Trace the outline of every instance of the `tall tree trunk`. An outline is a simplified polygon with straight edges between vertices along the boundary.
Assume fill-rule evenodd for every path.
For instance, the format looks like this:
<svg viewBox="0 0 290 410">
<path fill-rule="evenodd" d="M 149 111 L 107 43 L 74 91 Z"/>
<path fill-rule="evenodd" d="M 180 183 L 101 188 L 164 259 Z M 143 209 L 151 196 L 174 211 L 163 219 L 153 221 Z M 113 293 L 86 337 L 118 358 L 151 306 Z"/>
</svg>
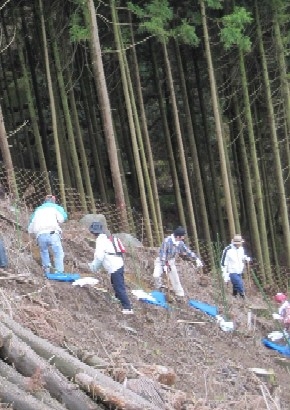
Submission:
<svg viewBox="0 0 290 410">
<path fill-rule="evenodd" d="M 238 142 L 239 149 L 241 161 L 241 167 L 243 170 L 242 175 L 242 179 L 244 187 L 245 195 L 245 200 L 246 212 L 250 229 L 253 254 L 254 254 L 261 269 L 261 274 L 263 279 L 265 280 L 263 265 L 264 264 L 262 251 L 261 246 L 258 223 L 256 214 L 255 203 L 253 195 L 253 189 L 251 179 L 250 167 L 248 159 L 249 155 L 246 148 L 243 131 L 243 126 L 239 113 L 241 111 L 239 105 L 237 95 L 233 93 L 234 97 L 234 111 L 239 135 Z"/>
<path fill-rule="evenodd" d="M 85 115 L 85 119 L 87 126 L 92 158 L 92 164 L 99 189 L 99 193 L 95 192 L 96 196 L 101 199 L 104 203 L 108 202 L 107 191 L 106 177 L 104 173 L 104 169 L 103 165 L 100 160 L 100 156 L 101 154 L 99 148 L 100 144 L 96 143 L 99 136 L 101 134 L 95 113 L 97 109 L 93 95 L 92 89 L 93 85 L 88 74 L 86 69 L 85 74 L 81 76 L 80 82 L 80 86 L 81 98 L 83 102 L 83 106 Z M 83 71 L 82 70 L 78 64 L 79 71 Z M 78 58 L 77 62 L 80 60 Z"/>
<path fill-rule="evenodd" d="M 60 193 L 62 206 L 66 208 L 66 202 L 64 182 L 62 166 L 58 136 L 57 121 L 54 98 L 51 76 L 49 61 L 49 57 L 48 50 L 46 33 L 44 17 L 43 10 L 43 0 L 39 0 L 40 19 L 42 32 L 43 48 L 47 81 L 48 88 L 49 94 L 50 105 L 52 120 L 52 124 L 55 150 L 57 167 L 59 184 Z"/>
<path fill-rule="evenodd" d="M 186 201 L 188 210 L 188 225 L 190 226 L 190 230 L 193 236 L 193 240 L 195 249 L 199 254 L 199 245 L 195 217 L 192 200 L 188 175 L 183 142 L 179 119 L 175 92 L 174 87 L 173 79 L 168 53 L 167 46 L 164 40 L 162 46 L 163 53 L 164 57 L 166 74 L 172 107 L 173 117 L 176 135 L 179 152 L 179 157 L 185 190 Z"/>
<path fill-rule="evenodd" d="M 51 189 L 47 170 L 42 143 L 37 121 L 37 115 L 34 107 L 33 96 L 31 90 L 30 81 L 28 71 L 25 63 L 25 59 L 23 51 L 23 47 L 21 43 L 18 42 L 18 52 L 20 63 L 22 70 L 25 88 L 26 99 L 30 116 L 35 142 L 36 151 L 39 164 L 40 171 L 42 172 L 45 183 L 45 185 L 47 192 L 50 192 L 50 188 Z"/>
<path fill-rule="evenodd" d="M 14 196 L 15 199 L 18 198 L 18 194 L 16 181 L 15 176 L 14 169 L 10 153 L 4 121 L 1 104 L 0 105 L 0 150 L 2 155 L 5 168 L 5 172 L 7 177 L 7 182 L 10 193 Z"/>
<path fill-rule="evenodd" d="M 288 163 L 287 165 L 289 170 L 290 166 L 290 93 L 289 76 L 289 72 L 287 69 L 285 50 L 286 48 L 284 47 L 283 40 L 280 29 L 277 5 L 275 1 L 272 1 L 272 6 L 274 18 L 273 17 L 274 33 L 274 37 L 276 45 L 275 49 L 277 53 L 277 57 L 278 67 L 280 75 L 281 87 L 281 92 L 283 100 L 285 116 L 286 120 L 287 127 L 286 132 L 286 144 L 285 144 L 287 156 Z M 288 196 L 290 191 L 290 187 L 288 190 Z"/>
<path fill-rule="evenodd" d="M 88 201 L 90 205 L 90 213 L 96 213 L 95 203 L 94 198 L 91 182 L 88 165 L 87 161 L 87 157 L 85 149 L 84 144 L 82 133 L 80 126 L 77 109 L 75 100 L 74 91 L 70 80 L 70 86 L 69 95 L 70 105 L 72 113 L 72 117 L 74 125 L 76 140 L 77 145 L 80 156 L 82 166 L 84 182 L 86 187 L 86 191 L 88 196 Z"/>
<path fill-rule="evenodd" d="M 35 99 L 35 107 L 37 111 L 39 122 L 40 135 L 42 140 L 42 145 L 45 157 L 47 169 L 50 169 L 51 164 L 50 163 L 49 146 L 46 123 L 45 123 L 43 111 L 43 105 L 42 105 L 37 81 L 36 66 L 36 59 L 32 49 L 31 44 L 29 40 L 29 34 L 25 18 L 25 11 L 24 13 L 25 6 L 22 2 L 20 11 L 21 15 L 21 26 L 23 33 L 25 47 L 27 55 L 27 64 L 29 68 L 30 73 L 33 92 L 33 95 Z M 39 25 L 37 25 L 37 29 L 40 30 Z M 34 12 L 34 18 L 35 16 L 35 9 Z"/>
<path fill-rule="evenodd" d="M 272 184 L 273 182 L 271 172 L 269 175 L 268 169 L 269 165 L 266 161 L 260 160 L 260 166 L 262 181 L 263 181 L 265 210 L 267 222 L 268 243 L 270 247 L 272 259 L 277 267 L 279 266 L 278 260 L 278 256 L 277 252 L 280 246 L 278 243 L 275 233 L 276 224 L 275 223 L 275 213 L 276 205 L 275 201 L 271 201 Z M 256 125 L 255 131 L 257 144 L 257 157 L 263 159 L 268 148 L 268 140 L 269 139 L 265 140 L 264 135 L 264 131 L 260 124 L 264 123 L 264 119 L 265 113 L 263 107 L 262 110 L 260 105 L 257 100 L 253 107 L 253 112 L 255 120 L 254 121 Z M 270 275 L 273 276 L 273 270 L 271 269 Z M 254 93 L 257 93 L 257 89 L 253 89 Z"/>
<path fill-rule="evenodd" d="M 193 195 L 197 198 L 198 208 L 199 212 L 203 229 L 203 235 L 205 240 L 207 244 L 207 249 L 210 261 L 211 266 L 214 267 L 214 261 L 213 254 L 211 246 L 211 238 L 208 220 L 207 209 L 205 199 L 204 192 L 197 149 L 190 108 L 186 84 L 182 62 L 181 57 L 179 46 L 177 42 L 175 42 L 177 60 L 178 64 L 179 72 L 179 76 L 181 85 L 181 89 L 186 121 L 186 133 L 192 159 L 193 170 L 194 176 L 193 180 L 196 187 L 196 195 Z"/>
<path fill-rule="evenodd" d="M 160 206 L 159 196 L 156 177 L 155 171 L 154 162 L 150 141 L 145 110 L 142 92 L 142 87 L 138 67 L 138 62 L 136 50 L 134 46 L 132 49 L 133 63 L 134 75 L 135 73 L 136 88 L 141 120 L 142 134 L 144 139 L 146 150 L 148 162 L 148 166 L 155 206 L 158 227 L 157 234 L 157 241 L 159 242 L 164 238 L 162 218 Z M 130 12 L 129 19 L 130 17 L 130 28 L 132 44 L 135 44 L 135 40 L 134 35 L 132 24 L 132 17 Z"/>
<path fill-rule="evenodd" d="M 244 58 L 243 51 L 239 49 L 240 67 L 243 96 L 244 100 L 245 110 L 245 114 L 249 138 L 251 161 L 253 172 L 253 176 L 255 183 L 255 194 L 256 201 L 257 215 L 259 227 L 261 246 L 263 254 L 264 265 L 266 277 L 267 278 L 271 279 L 270 270 L 270 260 L 265 217 L 263 200 L 262 185 L 259 169 L 256 148 L 255 143 L 255 139 L 250 103 Z"/>
<path fill-rule="evenodd" d="M 14 103 L 12 97 L 12 87 L 10 86 L 10 82 L 7 77 L 7 73 L 3 63 L 2 53 L 0 53 L 1 68 L 0 71 L 1 75 L 1 79 L 3 82 L 2 87 L 4 91 L 3 94 L 4 102 L 6 98 L 6 104 L 3 105 L 3 110 L 2 114 L 6 119 L 8 121 L 10 117 L 9 123 L 12 128 L 13 132 L 10 133 L 9 138 L 8 136 L 10 144 L 12 161 L 16 164 L 18 164 L 18 168 L 25 168 L 22 150 L 20 144 L 20 140 L 16 136 L 15 131 L 17 130 L 17 126 L 15 118 L 14 107 Z"/>
<path fill-rule="evenodd" d="M 186 227 L 186 221 L 183 203 L 182 204 L 182 199 L 179 181 L 178 178 L 176 166 L 171 139 L 170 132 L 167 119 L 165 105 L 164 103 L 165 99 L 163 94 L 161 85 L 161 81 L 159 77 L 157 59 L 156 55 L 156 51 L 152 46 L 152 53 L 154 69 L 155 77 L 155 82 L 157 90 L 158 100 L 162 123 L 166 146 L 171 176 L 174 189 L 175 197 L 176 204 L 180 222 L 182 226 Z"/>
<path fill-rule="evenodd" d="M 225 154 L 224 149 L 224 145 L 222 128 L 220 116 L 217 91 L 215 78 L 213 65 L 212 61 L 209 37 L 207 23 L 206 13 L 204 0 L 200 0 L 202 23 L 204 38 L 205 52 L 207 61 L 210 84 L 212 102 L 213 106 L 213 110 L 215 121 L 216 133 L 218 145 L 220 161 L 221 165 L 221 174 L 224 188 L 226 212 L 228 220 L 229 228 L 229 233 L 232 238 L 236 232 L 232 203 L 230 187 Z"/>
<path fill-rule="evenodd" d="M 279 143 L 276 130 L 275 116 L 274 111 L 271 92 L 270 83 L 264 49 L 261 26 L 260 21 L 257 3 L 257 0 L 255 2 L 256 18 L 259 50 L 261 59 L 262 69 L 268 114 L 270 131 L 270 137 L 274 159 L 275 179 L 277 183 L 277 189 L 279 206 L 283 236 L 284 249 L 288 268 L 290 268 L 290 228 L 288 215 L 287 202 L 282 171 L 282 165 L 280 157 L 280 152 Z"/>
<path fill-rule="evenodd" d="M 72 161 L 72 166 L 74 171 L 76 182 L 76 186 L 79 194 L 83 212 L 87 213 L 87 206 L 86 199 L 82 177 L 80 167 L 74 134 L 68 101 L 67 94 L 65 88 L 64 80 L 63 76 L 59 52 L 51 19 L 49 22 L 49 29 L 51 37 L 51 42 L 53 53 L 57 78 L 59 92 L 60 94 L 62 106 L 62 110 L 64 117 L 68 139 L 68 148 L 70 152 Z"/>
<path fill-rule="evenodd" d="M 117 208 L 120 212 L 122 228 L 125 229 L 128 227 L 128 218 L 125 204 L 125 200 L 122 183 L 122 178 L 121 178 L 116 145 L 111 111 L 109 98 L 106 83 L 102 59 L 102 55 L 99 38 L 95 9 L 93 0 L 87 0 L 88 15 L 90 30 L 91 41 L 90 42 L 91 54 L 94 77 L 100 105 L 100 109 L 104 127 L 104 131 L 106 139 L 109 159 L 110 163 L 112 178 L 115 194 Z"/>
<path fill-rule="evenodd" d="M 200 109 L 202 118 L 202 125 L 204 132 L 205 144 L 205 149 L 208 157 L 210 173 L 210 178 L 212 182 L 210 185 L 207 182 L 206 189 L 210 191 L 207 196 L 208 202 L 209 212 L 211 215 L 211 223 L 215 239 L 217 239 L 217 235 L 219 235 L 223 243 L 227 242 L 223 217 L 220 198 L 221 196 L 215 164 L 215 160 L 211 142 L 208 124 L 208 118 L 206 108 L 204 92 L 201 82 L 200 74 L 200 70 L 196 54 L 193 54 L 193 63 L 195 70 L 195 75 L 199 100 Z M 217 225 L 219 229 L 215 229 Z"/>
<path fill-rule="evenodd" d="M 119 31 L 115 23 L 113 26 L 114 36 L 118 53 L 119 64 L 121 75 L 126 107 L 130 130 L 131 137 L 133 148 L 135 165 L 136 169 L 139 187 L 140 197 L 142 205 L 142 209 L 147 237 L 149 246 L 153 246 L 154 244 L 150 222 L 149 212 L 143 173 L 140 156 L 142 155 L 141 146 L 139 150 L 136 129 L 134 122 L 132 107 L 132 101 L 130 97 L 128 79 L 126 72 L 125 62 L 119 35 Z M 111 0 L 110 2 L 113 21 L 117 22 L 115 6 L 115 1 Z"/>
</svg>

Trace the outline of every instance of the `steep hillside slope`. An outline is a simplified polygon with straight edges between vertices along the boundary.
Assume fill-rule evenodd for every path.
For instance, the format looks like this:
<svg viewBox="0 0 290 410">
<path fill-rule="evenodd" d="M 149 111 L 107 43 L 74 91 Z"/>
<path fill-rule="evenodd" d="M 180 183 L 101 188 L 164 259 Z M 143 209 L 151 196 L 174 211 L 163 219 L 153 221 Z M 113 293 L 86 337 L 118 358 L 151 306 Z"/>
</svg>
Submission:
<svg viewBox="0 0 290 410">
<path fill-rule="evenodd" d="M 178 260 L 182 282 L 188 295 L 183 302 L 172 301 L 168 310 L 138 301 L 132 297 L 135 315 L 130 317 L 124 317 L 113 295 L 108 276 L 104 272 L 99 275 L 100 282 L 97 288 L 87 287 L 75 287 L 68 283 L 45 280 L 39 264 L 38 252 L 33 240 L 24 232 L 27 219 L 26 215 L 18 215 L 17 226 L 2 218 L 1 223 L 10 262 L 9 271 L 1 271 L 1 309 L 37 335 L 83 359 L 88 352 L 98 358 L 101 371 L 142 394 L 145 390 L 130 381 L 156 374 L 156 365 L 165 366 L 175 381 L 174 386 L 163 388 L 171 393 L 171 405 L 163 403 L 162 395 L 157 399 L 147 392 L 147 398 L 162 401 L 156 408 L 197 409 L 290 409 L 289 370 L 276 362 L 279 355 L 263 346 L 260 340 L 276 327 L 274 322 L 264 311 L 264 316 L 257 316 L 251 330 L 247 327 L 249 306 L 263 306 L 263 302 L 253 284 L 248 283 L 248 296 L 246 301 L 233 299 L 229 287 L 226 291 L 230 314 L 236 325 L 236 331 L 229 333 L 222 331 L 213 318 L 189 306 L 188 299 L 196 299 L 214 305 L 218 292 L 210 278 L 199 272 L 187 261 Z M 87 238 L 87 232 L 74 220 L 64 225 L 64 246 L 66 254 L 66 267 L 85 276 L 90 274 L 86 268 L 86 262 L 92 260 L 93 250 Z M 137 248 L 126 255 L 126 279 L 130 290 L 142 287 L 146 290 L 152 289 L 151 276 L 156 249 Z M 252 372 L 250 368 L 272 369 L 275 376 L 262 379 Z M 15 220 L 15 215 L 6 211 L 6 218 Z M 221 313 L 224 307 L 218 306 Z"/>
</svg>

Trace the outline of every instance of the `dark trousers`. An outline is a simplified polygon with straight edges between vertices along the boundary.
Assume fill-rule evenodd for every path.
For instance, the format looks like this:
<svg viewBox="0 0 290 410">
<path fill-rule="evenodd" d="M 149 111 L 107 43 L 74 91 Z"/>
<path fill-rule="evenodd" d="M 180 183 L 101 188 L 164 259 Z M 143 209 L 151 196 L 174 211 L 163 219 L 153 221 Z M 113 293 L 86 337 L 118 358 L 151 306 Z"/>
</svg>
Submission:
<svg viewBox="0 0 290 410">
<path fill-rule="evenodd" d="M 242 276 L 241 274 L 233 273 L 232 272 L 229 276 L 233 287 L 233 295 L 236 296 L 237 294 L 244 295 L 244 286 Z"/>
<path fill-rule="evenodd" d="M 126 309 L 131 309 L 131 304 L 127 295 L 124 278 L 124 267 L 121 267 L 121 268 L 111 274 L 111 281 L 115 294 L 116 298 L 120 301 L 123 308 Z"/>
</svg>

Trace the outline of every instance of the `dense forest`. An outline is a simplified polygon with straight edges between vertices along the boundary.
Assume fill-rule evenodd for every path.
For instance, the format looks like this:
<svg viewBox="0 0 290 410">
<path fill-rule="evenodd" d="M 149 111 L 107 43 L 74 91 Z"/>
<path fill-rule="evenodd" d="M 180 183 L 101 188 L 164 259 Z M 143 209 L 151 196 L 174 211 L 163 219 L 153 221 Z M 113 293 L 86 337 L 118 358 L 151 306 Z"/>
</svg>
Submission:
<svg viewBox="0 0 290 410">
<path fill-rule="evenodd" d="M 0 148 L 9 191 L 19 196 L 15 174 L 16 169 L 28 169 L 42 174 L 48 192 L 52 190 L 51 173 L 58 181 L 60 202 L 66 207 L 65 187 L 74 187 L 79 194 L 84 212 L 93 211 L 96 199 L 109 204 L 116 204 L 124 230 L 135 211 L 143 215 L 147 242 L 151 246 L 159 244 L 165 230 L 180 224 L 186 226 L 195 250 L 200 253 L 200 243 L 228 242 L 235 233 L 242 233 L 250 247 L 264 280 L 271 281 L 271 266 L 290 268 L 289 184 L 290 162 L 290 124 L 289 21 L 290 3 L 285 0 L 197 0 L 106 1 L 88 0 L 3 0 L 1 5 L 0 70 L 1 109 L 0 114 Z M 213 250 L 208 247 L 209 260 L 214 263 Z"/>
</svg>

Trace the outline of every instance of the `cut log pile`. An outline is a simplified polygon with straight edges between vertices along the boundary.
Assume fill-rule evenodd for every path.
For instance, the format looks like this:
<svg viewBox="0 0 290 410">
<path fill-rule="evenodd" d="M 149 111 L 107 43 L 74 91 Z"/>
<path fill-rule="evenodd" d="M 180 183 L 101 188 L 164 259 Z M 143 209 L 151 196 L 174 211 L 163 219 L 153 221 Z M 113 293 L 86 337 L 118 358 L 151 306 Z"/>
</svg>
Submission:
<svg viewBox="0 0 290 410">
<path fill-rule="evenodd" d="M 63 409 L 78 410 L 91 410 L 109 408 L 129 410 L 151 410 L 174 409 L 166 400 L 156 401 L 157 389 L 154 395 L 148 395 L 144 389 L 136 390 L 136 383 L 126 383 L 121 384 L 102 372 L 99 368 L 93 367 L 83 362 L 62 348 L 53 345 L 46 340 L 41 338 L 15 321 L 1 310 L 0 318 L 0 396 L 2 403 L 13 404 L 13 409 L 30 410 L 59 410 Z M 156 379 L 154 386 L 161 386 L 156 375 L 156 368 L 154 368 L 151 375 Z M 148 367 L 139 373 L 141 383 L 144 374 L 148 375 Z M 166 369 L 161 367 L 157 369 L 164 377 Z M 174 375 L 169 369 L 169 373 L 174 380 Z M 127 387 L 132 384 L 132 389 Z"/>
</svg>

